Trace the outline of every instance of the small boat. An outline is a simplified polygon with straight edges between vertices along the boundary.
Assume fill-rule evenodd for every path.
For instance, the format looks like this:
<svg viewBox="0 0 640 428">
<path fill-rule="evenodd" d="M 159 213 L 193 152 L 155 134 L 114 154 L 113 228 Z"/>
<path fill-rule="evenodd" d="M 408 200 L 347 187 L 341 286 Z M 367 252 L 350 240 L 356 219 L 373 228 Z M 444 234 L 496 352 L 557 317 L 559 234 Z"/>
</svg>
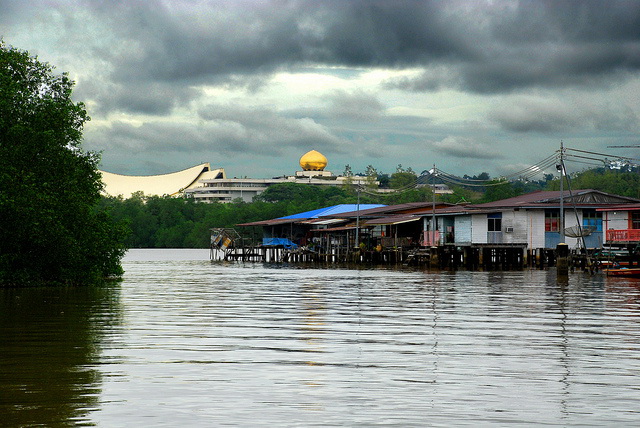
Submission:
<svg viewBox="0 0 640 428">
<path fill-rule="evenodd" d="M 629 262 L 627 261 L 618 261 L 602 260 L 598 262 L 601 267 L 601 268 L 605 269 L 610 268 L 616 268 L 629 266 Z"/>
<path fill-rule="evenodd" d="M 627 268 L 622 267 L 618 268 L 602 269 L 607 276 L 628 277 L 640 277 L 640 267 L 632 268 Z"/>
</svg>

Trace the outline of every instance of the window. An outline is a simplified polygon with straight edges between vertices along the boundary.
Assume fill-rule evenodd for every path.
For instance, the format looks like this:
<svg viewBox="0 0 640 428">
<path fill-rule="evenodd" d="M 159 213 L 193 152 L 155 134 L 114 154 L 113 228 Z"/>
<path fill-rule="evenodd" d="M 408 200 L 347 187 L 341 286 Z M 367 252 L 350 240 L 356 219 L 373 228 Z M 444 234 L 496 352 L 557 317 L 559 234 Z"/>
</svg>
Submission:
<svg viewBox="0 0 640 428">
<path fill-rule="evenodd" d="M 500 232 L 502 229 L 502 223 L 501 225 L 502 217 L 501 219 L 502 215 L 501 213 L 498 213 L 494 214 L 488 214 L 488 231 L 491 232 Z"/>
<path fill-rule="evenodd" d="M 595 231 L 602 232 L 602 212 L 597 212 L 592 209 L 586 209 L 582 211 L 583 215 L 583 227 L 589 227 L 594 228 Z"/>
<path fill-rule="evenodd" d="M 559 210 L 545 210 L 545 232 L 559 232 L 560 228 L 560 215 Z"/>
<path fill-rule="evenodd" d="M 640 229 L 640 212 L 636 211 L 632 211 L 631 214 L 631 228 L 634 229 Z"/>
</svg>

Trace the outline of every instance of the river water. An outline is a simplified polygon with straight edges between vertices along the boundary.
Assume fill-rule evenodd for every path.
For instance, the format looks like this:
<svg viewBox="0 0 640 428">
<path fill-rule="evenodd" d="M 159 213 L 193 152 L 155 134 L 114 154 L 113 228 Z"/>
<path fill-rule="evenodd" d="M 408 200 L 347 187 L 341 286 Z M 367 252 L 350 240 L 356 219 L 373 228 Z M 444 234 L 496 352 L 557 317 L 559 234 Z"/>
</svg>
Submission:
<svg viewBox="0 0 640 428">
<path fill-rule="evenodd" d="M 640 425 L 640 281 L 575 274 L 559 284 L 554 271 L 488 272 L 432 272 L 415 270 L 312 268 L 276 265 L 211 263 L 206 250 L 131 250 L 123 261 L 126 272 L 123 281 L 101 288 L 0 289 L 0 426 L 98 426 L 102 427 L 327 426 L 369 427 L 374 425 L 404 427 L 477 425 L 636 426 Z"/>
</svg>

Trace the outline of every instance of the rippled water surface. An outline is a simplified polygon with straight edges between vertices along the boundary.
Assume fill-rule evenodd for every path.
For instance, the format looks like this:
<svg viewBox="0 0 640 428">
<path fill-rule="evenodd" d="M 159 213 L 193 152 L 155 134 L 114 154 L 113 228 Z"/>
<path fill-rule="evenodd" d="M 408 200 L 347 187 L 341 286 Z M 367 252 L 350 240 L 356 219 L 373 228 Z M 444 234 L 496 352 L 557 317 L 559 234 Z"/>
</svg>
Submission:
<svg viewBox="0 0 640 428">
<path fill-rule="evenodd" d="M 98 425 L 103 427 L 158 426 L 428 426 L 477 425 L 640 426 L 640 281 L 574 274 L 559 284 L 554 271 L 493 272 L 433 272 L 381 269 L 321 269 L 271 265 L 210 263 L 207 250 L 136 250 L 126 255 L 124 281 L 105 288 L 0 290 L 0 425 L 16 426 Z"/>
</svg>

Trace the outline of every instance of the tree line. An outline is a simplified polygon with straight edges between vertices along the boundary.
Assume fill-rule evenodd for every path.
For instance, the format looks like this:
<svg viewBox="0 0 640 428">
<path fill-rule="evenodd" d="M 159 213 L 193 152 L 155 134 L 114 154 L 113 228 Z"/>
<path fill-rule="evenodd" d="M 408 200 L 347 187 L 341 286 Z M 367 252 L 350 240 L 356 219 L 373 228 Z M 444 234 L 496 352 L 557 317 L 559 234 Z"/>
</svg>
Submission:
<svg viewBox="0 0 640 428">
<path fill-rule="evenodd" d="M 84 152 L 81 148 L 83 124 L 90 119 L 83 104 L 74 102 L 71 98 L 73 83 L 65 73 L 55 74 L 52 66 L 0 40 L 0 219 L 0 286 L 53 285 L 70 285 L 94 283 L 123 274 L 120 261 L 125 252 L 124 241 L 126 230 L 123 224 L 114 223 L 107 213 L 100 208 L 102 182 L 97 166 L 100 159 L 96 152 Z"/>
<path fill-rule="evenodd" d="M 395 194 L 381 195 L 348 183 L 343 186 L 316 186 L 294 183 L 284 183 L 271 186 L 250 203 L 237 200 L 230 203 L 200 203 L 188 198 L 148 196 L 138 193 L 127 199 L 103 196 L 100 209 L 108 212 L 115 223 L 124 223 L 129 231 L 125 244 L 131 248 L 204 248 L 209 246 L 210 228 L 233 227 L 239 224 L 275 218 L 339 204 L 355 204 L 358 200 L 363 204 L 375 203 L 389 205 L 411 202 L 430 201 L 433 197 L 430 186 L 415 187 Z M 466 188 L 462 186 L 452 186 L 453 194 L 436 195 L 438 201 L 453 203 L 480 203 L 503 199 L 539 190 L 559 190 L 560 181 L 550 175 L 539 181 L 518 181 L 495 185 L 487 173 L 480 174 L 490 184 L 483 188 Z M 582 189 L 588 188 L 630 197 L 640 197 L 640 175 L 636 172 L 600 168 L 580 172 L 572 175 L 571 182 L 565 184 L 565 188 Z M 397 174 L 408 174 L 405 170 L 390 175 L 399 188 L 407 187 Z M 237 231 L 246 234 L 260 233 L 250 228 L 242 227 Z"/>
</svg>

